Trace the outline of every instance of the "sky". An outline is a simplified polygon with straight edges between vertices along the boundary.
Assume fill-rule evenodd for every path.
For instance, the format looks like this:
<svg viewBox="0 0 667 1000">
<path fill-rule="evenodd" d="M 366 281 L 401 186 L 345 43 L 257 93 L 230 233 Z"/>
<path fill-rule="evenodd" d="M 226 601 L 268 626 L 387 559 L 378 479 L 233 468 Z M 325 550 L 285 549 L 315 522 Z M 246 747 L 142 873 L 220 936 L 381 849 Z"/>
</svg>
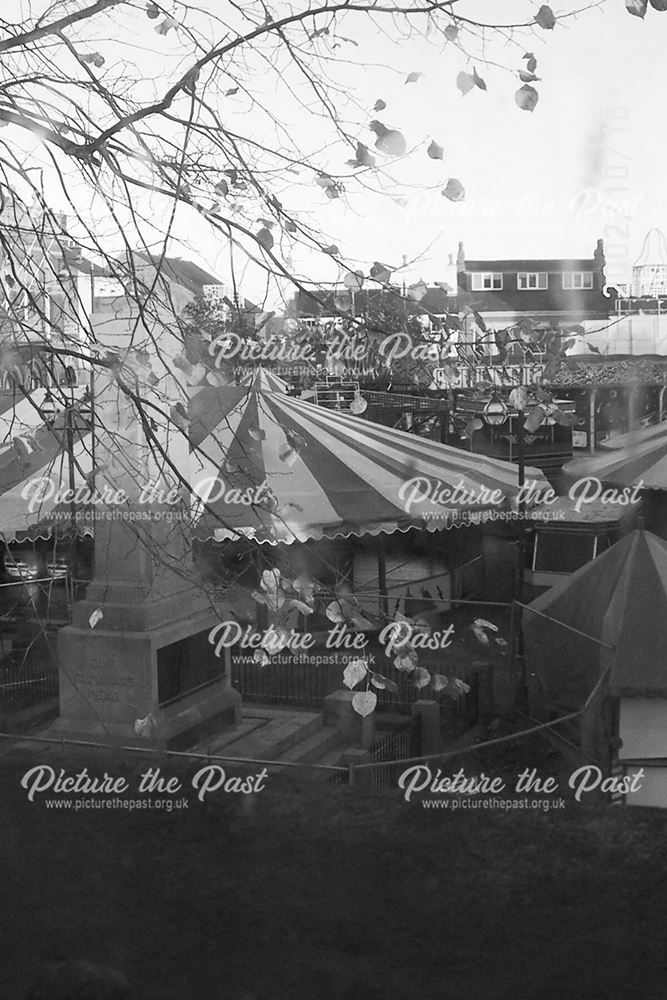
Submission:
<svg viewBox="0 0 667 1000">
<path fill-rule="evenodd" d="M 360 261 L 380 260 L 396 267 L 404 256 L 416 261 L 405 273 L 406 280 L 451 281 L 454 273 L 448 262 L 462 240 L 469 258 L 591 256 L 600 237 L 607 248 L 607 279 L 612 283 L 626 279 L 650 227 L 667 228 L 666 191 L 667 129 L 661 119 L 662 96 L 667 92 L 667 15 L 650 10 L 644 22 L 627 14 L 623 0 L 607 0 L 602 9 L 592 9 L 550 32 L 536 29 L 530 47 L 538 59 L 539 103 L 532 114 L 516 107 L 513 94 L 521 82 L 505 70 L 475 63 L 488 88 L 461 96 L 456 87 L 456 73 L 472 66 L 453 46 L 444 55 L 433 51 L 425 39 L 397 48 L 371 30 L 362 41 L 369 68 L 362 74 L 364 94 L 384 98 L 389 106 L 382 119 L 402 129 L 410 146 L 436 139 L 445 150 L 443 163 L 428 160 L 418 148 L 402 175 L 431 189 L 410 192 L 404 209 L 389 199 L 350 193 L 347 206 L 340 200 L 319 205 L 319 217 L 334 242 Z M 474 6 L 486 19 L 525 10 L 526 4 L 481 0 Z M 303 272 L 319 279 L 335 280 L 334 268 L 315 258 L 294 254 Z M 488 52 L 511 67 L 522 66 L 523 48 L 491 43 Z M 452 176 L 459 178 L 467 191 L 464 203 L 454 204 L 442 197 L 440 181 Z M 425 74 L 417 83 L 405 85 L 405 76 L 415 69 Z M 373 62 L 391 62 L 395 73 L 370 67 Z M 224 254 L 209 259 L 225 274 Z M 369 146 L 375 136 L 362 130 L 359 135 Z"/>
<path fill-rule="evenodd" d="M 356 267 L 366 271 L 375 260 L 399 269 L 404 257 L 411 263 L 397 274 L 404 280 L 453 281 L 454 271 L 449 262 L 462 241 L 468 258 L 563 257 L 592 256 L 598 237 L 605 240 L 609 283 L 626 280 L 650 227 L 667 228 L 664 182 L 667 138 L 660 112 L 667 85 L 667 15 L 650 10 L 644 22 L 627 14 L 623 0 L 607 0 L 546 32 L 539 28 L 515 40 L 490 31 L 483 47 L 486 63 L 464 30 L 459 38 L 476 51 L 472 60 L 455 45 L 435 45 L 419 26 L 410 39 L 395 43 L 368 19 L 349 16 L 339 31 L 354 41 L 336 51 L 335 76 L 356 119 L 352 134 L 372 148 L 375 137 L 367 125 L 376 117 L 405 134 L 410 154 L 399 162 L 380 159 L 394 181 L 382 180 L 384 195 L 370 193 L 365 186 L 346 179 L 346 197 L 329 201 L 315 184 L 300 186 L 286 174 L 275 182 L 281 200 L 296 216 L 317 225 Z M 343 147 L 326 147 L 330 130 L 262 78 L 260 63 L 248 67 L 256 96 L 276 109 L 295 147 L 315 150 L 313 161 L 320 170 L 350 175 Z M 229 276 L 229 246 L 186 206 L 177 212 L 170 253 L 193 259 L 225 281 Z M 177 32 L 156 39 L 154 23 L 140 16 L 134 36 L 148 95 L 161 89 L 165 71 L 179 66 Z M 458 10 L 492 22 L 526 18 L 540 6 L 530 0 L 458 0 Z M 335 281 L 345 274 L 328 255 L 283 246 L 294 270 L 306 281 Z M 537 56 L 539 103 L 532 113 L 517 108 L 514 98 L 526 48 Z M 268 138 L 267 124 L 240 95 L 225 107 L 226 120 L 260 138 Z M 242 271 L 243 292 L 256 300 L 264 297 L 265 283 L 261 271 L 253 265 Z M 456 86 L 457 73 L 475 68 L 488 86 L 461 97 Z M 144 205 L 156 228 L 148 234 L 157 247 L 168 208 L 153 198 Z M 449 176 L 460 180 L 466 191 L 465 201 L 454 205 L 440 194 Z M 432 138 L 444 148 L 443 161 L 429 159 L 424 151 Z M 296 88 L 298 100 L 310 101 L 308 83 L 285 77 Z M 113 37 L 95 40 L 107 57 L 115 51 Z M 376 116 L 371 108 L 379 97 L 387 102 L 387 110 Z M 416 83 L 404 83 L 413 70 L 423 74 Z M 553 8 L 557 15 L 576 6 L 570 2 Z M 390 196 L 404 198 L 402 207 Z"/>
</svg>

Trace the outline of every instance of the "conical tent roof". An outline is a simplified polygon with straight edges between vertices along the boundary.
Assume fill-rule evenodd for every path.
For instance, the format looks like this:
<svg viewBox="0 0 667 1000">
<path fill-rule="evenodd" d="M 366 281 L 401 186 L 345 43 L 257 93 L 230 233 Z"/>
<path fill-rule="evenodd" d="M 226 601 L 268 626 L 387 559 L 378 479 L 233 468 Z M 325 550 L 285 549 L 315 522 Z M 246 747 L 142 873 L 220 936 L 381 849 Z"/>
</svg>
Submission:
<svg viewBox="0 0 667 1000">
<path fill-rule="evenodd" d="M 667 542 L 643 530 L 635 530 L 606 552 L 533 601 L 524 612 L 524 634 L 528 667 L 537 675 L 549 703 L 560 708 L 573 709 L 581 706 L 605 669 L 610 668 L 610 690 L 613 695 L 667 696 L 667 572 Z"/>
<path fill-rule="evenodd" d="M 436 529 L 469 524 L 470 514 L 494 508 L 487 496 L 496 491 L 503 497 L 495 509 L 508 509 L 519 488 L 517 466 L 477 454 L 473 454 L 344 413 L 253 387 L 197 387 L 190 401 L 190 442 L 193 453 L 193 483 L 212 483 L 211 489 L 196 492 L 209 503 L 197 523 L 197 535 L 219 539 L 243 535 L 271 543 L 396 531 L 418 526 Z M 442 503 L 442 491 L 460 486 L 469 497 L 450 504 Z M 535 480 L 543 490 L 549 486 L 539 470 L 527 468 L 525 480 Z M 422 500 L 408 503 L 410 484 L 418 480 Z"/>
<path fill-rule="evenodd" d="M 288 392 L 289 384 L 273 372 L 262 367 L 258 366 L 257 368 L 250 371 L 241 379 L 241 385 L 249 387 L 259 391 Z"/>
</svg>

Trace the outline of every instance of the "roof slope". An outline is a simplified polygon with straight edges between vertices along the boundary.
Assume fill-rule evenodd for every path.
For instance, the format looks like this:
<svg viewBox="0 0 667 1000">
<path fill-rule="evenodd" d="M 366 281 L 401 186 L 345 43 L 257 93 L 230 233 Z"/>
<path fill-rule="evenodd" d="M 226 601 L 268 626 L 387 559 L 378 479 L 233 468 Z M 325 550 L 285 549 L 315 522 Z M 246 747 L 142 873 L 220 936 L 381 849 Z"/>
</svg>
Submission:
<svg viewBox="0 0 667 1000">
<path fill-rule="evenodd" d="M 529 665 L 538 677 L 550 702 L 563 708 L 580 708 L 604 669 L 610 668 L 610 690 L 615 695 L 667 696 L 667 663 L 663 652 L 667 645 L 667 542 L 646 531 L 636 529 L 609 550 L 533 601 L 524 612 L 524 634 Z"/>
<path fill-rule="evenodd" d="M 232 530 L 270 543 L 405 530 L 417 526 L 434 530 L 467 524 L 469 514 L 494 508 L 486 494 L 499 490 L 498 510 L 506 508 L 518 490 L 518 467 L 483 455 L 473 454 L 341 412 L 294 399 L 281 392 L 265 391 L 265 377 L 259 372 L 251 387 L 197 387 L 190 402 L 190 437 L 195 481 L 212 480 L 225 484 L 224 496 L 209 501 L 212 512 L 202 513 L 198 530 L 204 537 L 227 538 Z M 467 497 L 448 504 L 441 491 L 461 485 Z M 527 469 L 525 476 L 546 487 L 546 481 L 539 470 Z M 408 504 L 411 486 L 420 493 Z M 253 500 L 244 502 L 239 493 Z"/>
</svg>

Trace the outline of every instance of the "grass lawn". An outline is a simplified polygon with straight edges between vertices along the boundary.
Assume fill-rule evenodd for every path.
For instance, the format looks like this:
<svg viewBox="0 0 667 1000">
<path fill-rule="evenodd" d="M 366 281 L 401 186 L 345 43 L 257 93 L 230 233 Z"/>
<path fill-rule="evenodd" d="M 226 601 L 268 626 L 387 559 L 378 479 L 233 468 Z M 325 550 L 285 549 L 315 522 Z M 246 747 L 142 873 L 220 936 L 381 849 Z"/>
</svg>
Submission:
<svg viewBox="0 0 667 1000">
<path fill-rule="evenodd" d="M 102 753 L 15 749 L 0 758 L 2 879 L 0 998 L 19 998 L 37 964 L 54 959 L 79 957 L 114 965 L 129 976 L 141 1000 L 238 1000 L 247 994 L 260 1000 L 479 1000 L 494 998 L 596 1000 L 665 998 L 667 951 L 664 946 L 666 817 L 660 812 L 570 801 L 564 811 L 431 811 L 394 793 L 370 796 L 340 786 L 269 774 L 265 790 L 251 797 L 214 792 L 201 804 L 189 785 L 195 766 L 162 761 L 164 773 L 182 778 L 190 808 L 172 813 L 48 810 L 42 798 L 30 804 L 19 780 L 38 761 L 74 773 L 85 765 L 92 775 L 126 775 L 134 784 L 149 762 Z M 509 751 L 477 762 L 498 775 L 522 762 Z"/>
</svg>

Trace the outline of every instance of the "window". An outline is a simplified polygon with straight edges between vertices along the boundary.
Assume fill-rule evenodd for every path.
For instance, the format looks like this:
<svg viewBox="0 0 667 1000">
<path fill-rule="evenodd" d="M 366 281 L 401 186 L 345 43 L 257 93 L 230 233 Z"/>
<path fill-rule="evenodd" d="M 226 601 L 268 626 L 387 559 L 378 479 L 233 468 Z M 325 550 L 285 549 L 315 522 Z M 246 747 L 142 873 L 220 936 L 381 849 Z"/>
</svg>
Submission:
<svg viewBox="0 0 667 1000">
<path fill-rule="evenodd" d="M 523 272 L 517 274 L 517 286 L 519 290 L 539 290 L 547 289 L 548 285 L 548 274 L 545 272 Z"/>
<path fill-rule="evenodd" d="M 593 289 L 593 273 L 589 271 L 583 272 L 563 272 L 563 289 Z"/>
<path fill-rule="evenodd" d="M 503 277 L 502 273 L 485 273 L 481 272 L 472 274 L 472 291 L 479 291 L 502 290 L 503 286 Z"/>
</svg>

